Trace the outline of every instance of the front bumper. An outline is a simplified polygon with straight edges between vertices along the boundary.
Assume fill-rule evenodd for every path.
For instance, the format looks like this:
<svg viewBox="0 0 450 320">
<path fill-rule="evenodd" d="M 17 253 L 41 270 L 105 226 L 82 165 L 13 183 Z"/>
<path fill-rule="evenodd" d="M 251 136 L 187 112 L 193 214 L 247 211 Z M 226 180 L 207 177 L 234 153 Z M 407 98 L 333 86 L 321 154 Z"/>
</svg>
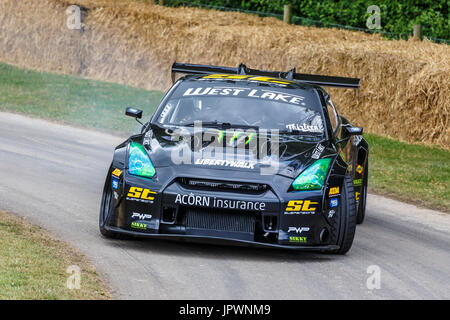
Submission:
<svg viewBox="0 0 450 320">
<path fill-rule="evenodd" d="M 328 200 L 322 191 L 300 192 L 280 192 L 275 187 L 286 191 L 292 180 L 280 177 L 275 178 L 275 183 L 269 184 L 264 180 L 255 176 L 253 180 L 249 179 L 254 184 L 267 184 L 267 189 L 257 192 L 235 192 L 220 190 L 205 190 L 183 184 L 178 177 L 168 179 L 169 183 L 162 185 L 157 181 L 129 175 L 125 173 L 121 178 L 112 177 L 111 187 L 115 197 L 115 211 L 106 224 L 105 229 L 116 232 L 138 237 L 213 243 L 255 247 L 278 248 L 309 251 L 331 251 L 340 248 L 329 241 L 329 237 L 322 237 L 324 231 L 330 233 Z M 213 171 L 209 176 L 201 175 L 204 180 L 217 178 Z M 230 176 L 229 181 L 237 181 L 238 177 Z"/>
</svg>

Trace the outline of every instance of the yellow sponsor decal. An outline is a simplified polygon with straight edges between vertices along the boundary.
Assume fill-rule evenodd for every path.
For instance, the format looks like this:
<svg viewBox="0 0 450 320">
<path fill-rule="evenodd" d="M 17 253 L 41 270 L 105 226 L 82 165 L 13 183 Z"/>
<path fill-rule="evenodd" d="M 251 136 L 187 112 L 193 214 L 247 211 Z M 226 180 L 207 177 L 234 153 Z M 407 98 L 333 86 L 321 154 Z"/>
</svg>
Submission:
<svg viewBox="0 0 450 320">
<path fill-rule="evenodd" d="M 329 194 L 330 195 L 336 195 L 340 193 L 340 191 L 339 187 L 332 187 L 331 189 L 330 187 Z"/>
<path fill-rule="evenodd" d="M 205 79 L 247 79 L 251 77 L 252 76 L 246 75 L 239 75 L 221 74 L 213 74 L 202 77 Z"/>
<path fill-rule="evenodd" d="M 355 192 L 355 196 L 356 200 L 359 200 L 360 196 L 360 192 Z"/>
<path fill-rule="evenodd" d="M 306 243 L 307 241 L 307 237 L 302 237 L 290 236 L 289 238 L 289 242 L 302 243 Z"/>
<path fill-rule="evenodd" d="M 294 213 L 296 212 L 313 213 L 315 212 L 317 208 L 318 207 L 314 206 L 318 204 L 318 202 L 313 202 L 309 200 L 292 200 L 290 201 L 289 201 L 285 210 L 286 213 L 290 213 L 290 212 Z"/>
<path fill-rule="evenodd" d="M 363 170 L 363 167 L 359 165 L 358 164 L 356 168 L 356 172 L 358 172 L 360 174 L 362 174 Z"/>
<path fill-rule="evenodd" d="M 212 74 L 210 75 L 204 76 L 203 79 L 230 79 L 245 80 L 256 81 L 274 83 L 283 84 L 287 84 L 296 83 L 293 81 L 287 80 L 283 80 L 276 78 L 262 76 L 240 75 L 218 74 Z"/>
<path fill-rule="evenodd" d="M 131 227 L 136 229 L 145 230 L 147 229 L 147 224 L 143 223 L 136 222 L 132 222 L 131 225 Z"/>
<path fill-rule="evenodd" d="M 123 172 L 119 169 L 115 169 L 112 173 L 112 175 L 117 176 L 115 177 L 120 177 L 122 173 Z"/>
<path fill-rule="evenodd" d="M 157 193 L 151 190 L 137 187 L 130 187 L 127 197 L 131 198 L 132 199 L 151 200 L 154 200 L 154 195 Z"/>
</svg>

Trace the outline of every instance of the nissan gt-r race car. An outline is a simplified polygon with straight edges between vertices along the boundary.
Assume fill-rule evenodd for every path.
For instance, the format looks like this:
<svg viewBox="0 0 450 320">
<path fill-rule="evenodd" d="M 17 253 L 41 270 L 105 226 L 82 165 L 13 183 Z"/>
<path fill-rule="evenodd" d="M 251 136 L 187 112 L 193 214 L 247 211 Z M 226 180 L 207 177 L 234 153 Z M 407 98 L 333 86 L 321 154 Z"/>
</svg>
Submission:
<svg viewBox="0 0 450 320">
<path fill-rule="evenodd" d="M 172 67 L 172 79 L 178 73 L 184 74 L 166 94 L 150 120 L 142 125 L 141 133 L 132 136 L 115 149 L 112 163 L 107 175 L 102 198 L 99 221 L 100 232 L 105 236 L 113 238 L 136 237 L 175 239 L 239 245 L 316 251 L 344 254 L 351 248 L 357 224 L 364 221 L 368 174 L 368 144 L 362 137 L 362 128 L 353 126 L 346 118 L 338 114 L 329 96 L 322 86 L 356 89 L 360 88 L 360 79 L 302 74 L 296 73 L 294 68 L 286 73 L 251 69 L 242 64 L 236 68 L 174 63 Z M 126 114 L 138 120 L 142 117 L 142 110 L 127 107 Z"/>
</svg>

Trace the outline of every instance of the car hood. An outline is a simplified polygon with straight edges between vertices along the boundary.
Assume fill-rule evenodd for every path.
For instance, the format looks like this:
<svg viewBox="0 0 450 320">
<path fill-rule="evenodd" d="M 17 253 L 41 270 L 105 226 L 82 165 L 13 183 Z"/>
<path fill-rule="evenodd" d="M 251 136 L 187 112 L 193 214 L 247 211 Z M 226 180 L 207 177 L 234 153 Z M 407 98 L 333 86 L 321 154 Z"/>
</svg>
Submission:
<svg viewBox="0 0 450 320">
<path fill-rule="evenodd" d="M 183 128 L 181 132 L 175 128 L 164 128 L 151 124 L 149 129 L 146 133 L 132 137 L 133 141 L 140 143 L 147 149 L 152 162 L 155 167 L 182 166 L 184 170 L 190 167 L 195 168 L 195 172 L 202 168 L 237 172 L 241 171 L 265 174 L 276 174 L 288 177 L 295 178 L 302 170 L 310 165 L 319 158 L 328 157 L 335 154 L 334 149 L 326 147 L 325 141 L 307 141 L 291 135 L 281 135 L 277 137 L 264 132 L 253 132 L 240 129 L 233 129 L 234 132 L 208 128 L 200 130 L 194 130 L 194 128 Z"/>
</svg>

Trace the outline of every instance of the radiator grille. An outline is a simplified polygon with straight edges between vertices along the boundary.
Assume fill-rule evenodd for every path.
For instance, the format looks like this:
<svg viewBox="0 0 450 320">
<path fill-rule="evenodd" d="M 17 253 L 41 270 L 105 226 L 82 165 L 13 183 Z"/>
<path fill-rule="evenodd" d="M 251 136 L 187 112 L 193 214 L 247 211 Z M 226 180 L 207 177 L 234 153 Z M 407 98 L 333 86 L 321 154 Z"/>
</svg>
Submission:
<svg viewBox="0 0 450 320">
<path fill-rule="evenodd" d="M 226 231 L 245 232 L 254 233 L 255 229 L 256 213 L 252 212 L 232 211 L 206 209 L 188 208 L 184 211 L 183 222 L 186 228 L 203 229 L 222 231 Z"/>
<path fill-rule="evenodd" d="M 234 182 L 217 180 L 213 180 L 190 178 L 181 178 L 180 180 L 182 184 L 186 187 L 191 188 L 214 190 L 235 191 L 239 192 L 256 193 L 262 193 L 268 189 L 268 185 L 264 184 L 253 183 L 241 182 Z"/>
</svg>

